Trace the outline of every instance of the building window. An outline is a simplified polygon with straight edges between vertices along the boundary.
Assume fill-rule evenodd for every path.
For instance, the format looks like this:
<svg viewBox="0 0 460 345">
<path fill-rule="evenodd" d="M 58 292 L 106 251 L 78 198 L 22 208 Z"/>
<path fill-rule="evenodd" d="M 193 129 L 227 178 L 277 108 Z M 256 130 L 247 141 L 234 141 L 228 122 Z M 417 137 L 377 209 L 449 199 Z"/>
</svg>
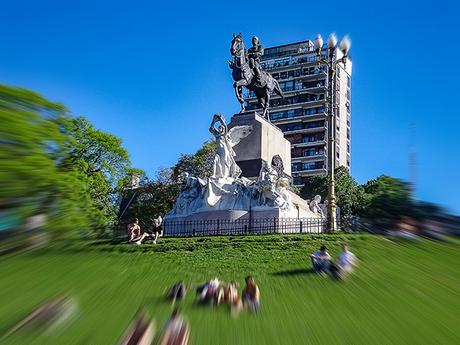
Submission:
<svg viewBox="0 0 460 345">
<path fill-rule="evenodd" d="M 302 155 L 305 157 L 318 156 L 323 155 L 324 153 L 324 148 L 322 147 L 318 147 L 316 148 L 312 148 L 304 150 Z"/>
<path fill-rule="evenodd" d="M 308 163 L 303 163 L 302 168 L 307 171 L 309 170 L 322 169 L 324 165 L 324 163 L 322 162 L 310 162 Z"/>
<path fill-rule="evenodd" d="M 324 140 L 324 133 L 320 133 L 316 134 L 303 136 L 302 141 L 304 143 L 306 143 L 320 141 Z"/>
<path fill-rule="evenodd" d="M 303 185 L 304 183 L 303 178 L 299 176 L 297 176 L 293 178 L 293 184 L 296 185 Z"/>
</svg>

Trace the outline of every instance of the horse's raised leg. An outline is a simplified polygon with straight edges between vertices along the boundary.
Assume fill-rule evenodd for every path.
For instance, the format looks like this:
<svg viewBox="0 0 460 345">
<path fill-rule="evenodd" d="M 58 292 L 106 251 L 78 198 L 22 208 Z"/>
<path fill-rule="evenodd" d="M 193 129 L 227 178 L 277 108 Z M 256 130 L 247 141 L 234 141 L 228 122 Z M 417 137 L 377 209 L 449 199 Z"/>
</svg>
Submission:
<svg viewBox="0 0 460 345">
<path fill-rule="evenodd" d="M 240 113 L 244 112 L 246 110 L 244 104 L 244 100 L 242 91 L 242 87 L 247 85 L 246 80 L 242 79 L 234 83 L 234 87 L 235 93 L 237 98 L 240 103 L 241 108 Z"/>
</svg>

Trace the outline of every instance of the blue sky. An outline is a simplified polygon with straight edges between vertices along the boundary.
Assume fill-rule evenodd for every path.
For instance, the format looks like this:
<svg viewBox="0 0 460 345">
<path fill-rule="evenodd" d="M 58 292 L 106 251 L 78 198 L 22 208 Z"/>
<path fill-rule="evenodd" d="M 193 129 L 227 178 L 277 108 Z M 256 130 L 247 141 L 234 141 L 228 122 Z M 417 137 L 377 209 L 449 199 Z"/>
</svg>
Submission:
<svg viewBox="0 0 460 345">
<path fill-rule="evenodd" d="M 173 165 L 181 152 L 192 153 L 209 137 L 207 130 L 212 114 L 220 112 L 229 117 L 240 108 L 233 94 L 231 76 L 227 64 L 232 33 L 242 32 L 247 46 L 252 35 L 258 35 L 265 47 L 313 38 L 320 32 L 325 38 L 332 30 L 340 37 L 348 33 L 353 41 L 351 52 L 353 59 L 351 172 L 360 184 L 383 173 L 408 180 L 409 173 L 408 162 L 411 126 L 415 126 L 414 139 L 416 158 L 416 198 L 437 203 L 460 215 L 459 148 L 460 111 L 459 104 L 459 71 L 457 60 L 460 54 L 458 14 L 460 5 L 453 1 L 340 1 L 336 2 L 294 1 L 161 2 L 147 1 L 113 1 L 2 1 L 0 15 L 0 82 L 32 89 L 52 100 L 63 102 L 76 115 L 86 115 L 98 128 L 121 137 L 130 153 L 134 164 L 153 175 L 158 167 Z"/>
</svg>

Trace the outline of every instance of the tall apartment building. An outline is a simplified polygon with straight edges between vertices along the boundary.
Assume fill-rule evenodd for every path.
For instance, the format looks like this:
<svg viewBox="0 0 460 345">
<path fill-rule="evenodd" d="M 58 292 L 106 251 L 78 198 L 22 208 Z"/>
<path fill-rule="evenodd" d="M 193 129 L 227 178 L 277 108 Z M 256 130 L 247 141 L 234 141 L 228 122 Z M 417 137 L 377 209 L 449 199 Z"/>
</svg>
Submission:
<svg viewBox="0 0 460 345">
<path fill-rule="evenodd" d="M 318 63 L 312 41 L 308 40 L 302 42 L 266 48 L 261 61 L 261 67 L 279 81 L 280 86 L 284 93 L 285 99 L 273 95 L 270 104 L 270 115 L 272 122 L 280 128 L 291 143 L 291 168 L 294 185 L 302 185 L 303 177 L 327 173 L 327 157 L 328 133 L 326 95 L 328 79 L 327 66 Z M 336 80 L 336 93 L 335 97 L 337 106 L 335 121 L 336 167 L 343 165 L 350 168 L 350 91 L 352 64 L 348 58 L 345 69 L 341 63 L 337 69 Z M 251 92 L 245 94 L 247 109 L 259 109 L 255 95 Z M 322 55 L 327 56 L 327 49 L 324 45 Z M 338 49 L 337 53 L 340 58 L 341 53 Z"/>
</svg>

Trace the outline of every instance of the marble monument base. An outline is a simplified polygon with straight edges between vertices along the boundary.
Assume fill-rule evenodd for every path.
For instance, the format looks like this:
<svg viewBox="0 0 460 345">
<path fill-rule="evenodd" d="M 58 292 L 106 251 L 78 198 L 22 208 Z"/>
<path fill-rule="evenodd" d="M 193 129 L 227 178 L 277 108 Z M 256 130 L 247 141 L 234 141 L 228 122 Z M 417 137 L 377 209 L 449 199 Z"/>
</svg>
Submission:
<svg viewBox="0 0 460 345">
<path fill-rule="evenodd" d="M 287 176 L 291 177 L 291 147 L 290 143 L 284 136 L 283 132 L 277 127 L 269 122 L 254 111 L 234 115 L 231 120 L 228 126 L 230 129 L 237 126 L 243 126 L 248 125 L 252 126 L 252 133 L 248 136 L 240 141 L 234 148 L 236 155 L 235 159 L 242 172 L 242 176 L 251 179 L 256 179 L 259 175 L 262 165 L 262 160 L 269 164 L 274 156 L 277 155 L 281 158 L 284 166 L 284 172 Z"/>
<path fill-rule="evenodd" d="M 180 236 L 221 235 L 236 234 L 234 235 L 266 233 L 293 233 L 308 232 L 319 233 L 325 231 L 325 223 L 323 219 L 317 215 L 311 212 L 306 202 L 294 193 L 290 192 L 294 207 L 292 210 L 288 211 L 275 207 L 259 206 L 255 206 L 249 210 L 208 210 L 183 216 L 166 217 L 163 223 L 166 236 Z"/>
</svg>

